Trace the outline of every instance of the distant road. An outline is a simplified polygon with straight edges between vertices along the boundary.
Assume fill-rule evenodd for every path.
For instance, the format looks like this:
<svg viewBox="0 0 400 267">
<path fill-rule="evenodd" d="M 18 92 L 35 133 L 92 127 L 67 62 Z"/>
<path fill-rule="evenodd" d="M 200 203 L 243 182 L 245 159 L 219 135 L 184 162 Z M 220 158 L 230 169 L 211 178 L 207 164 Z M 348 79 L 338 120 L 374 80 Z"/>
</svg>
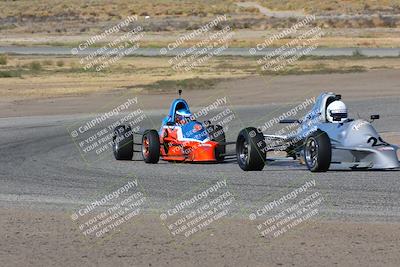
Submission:
<svg viewBox="0 0 400 267">
<path fill-rule="evenodd" d="M 318 56 L 350 56 L 358 50 L 363 55 L 370 57 L 396 57 L 400 55 L 400 48 L 317 48 L 310 52 L 309 55 Z M 72 55 L 71 50 L 73 48 L 65 47 L 35 47 L 13 46 L 0 46 L 0 53 L 7 53 L 29 55 Z M 227 48 L 218 55 L 231 56 L 263 56 L 272 52 L 277 48 L 267 48 L 260 51 L 256 51 L 254 55 L 249 53 L 249 48 Z M 131 55 L 142 56 L 158 56 L 162 55 L 160 52 L 160 48 L 140 48 L 131 53 Z M 175 56 L 181 53 L 188 48 L 177 48 L 164 55 L 169 56 Z M 97 48 L 88 48 L 83 51 L 79 51 L 79 55 L 88 55 L 95 52 Z"/>
</svg>

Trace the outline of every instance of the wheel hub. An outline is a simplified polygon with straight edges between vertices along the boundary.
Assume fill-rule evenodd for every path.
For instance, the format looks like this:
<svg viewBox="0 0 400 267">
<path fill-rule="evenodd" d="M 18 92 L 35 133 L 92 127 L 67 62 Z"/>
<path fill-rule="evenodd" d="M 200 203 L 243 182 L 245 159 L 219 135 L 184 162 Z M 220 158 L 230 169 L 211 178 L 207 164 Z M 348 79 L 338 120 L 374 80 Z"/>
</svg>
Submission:
<svg viewBox="0 0 400 267">
<path fill-rule="evenodd" d="M 306 161 L 309 166 L 314 167 L 317 161 L 318 151 L 318 144 L 314 138 L 311 138 L 307 141 L 306 146 L 306 151 L 305 157 Z"/>
</svg>

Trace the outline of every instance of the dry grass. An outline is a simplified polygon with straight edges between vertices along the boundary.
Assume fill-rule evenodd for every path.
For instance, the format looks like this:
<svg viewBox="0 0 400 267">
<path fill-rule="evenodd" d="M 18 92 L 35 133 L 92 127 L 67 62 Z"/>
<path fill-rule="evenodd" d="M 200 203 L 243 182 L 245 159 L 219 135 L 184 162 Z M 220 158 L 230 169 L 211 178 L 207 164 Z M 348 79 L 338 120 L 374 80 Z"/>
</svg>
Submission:
<svg viewBox="0 0 400 267">
<path fill-rule="evenodd" d="M 338 48 L 345 47 L 359 47 L 382 48 L 395 48 L 399 46 L 400 42 L 400 37 L 387 37 L 383 38 L 375 37 L 354 37 L 332 36 L 323 36 L 318 41 L 319 48 L 320 47 Z M 233 38 L 230 42 L 230 47 L 242 47 L 246 48 L 253 47 L 265 41 L 261 38 L 246 39 L 248 38 Z M 166 47 L 170 41 L 165 40 L 149 41 L 145 40 L 141 42 L 141 47 Z M 292 41 L 295 38 L 289 39 L 280 39 L 271 44 L 272 47 L 279 47 L 288 43 Z M 196 39 L 191 40 L 187 41 L 181 47 L 190 47 L 194 45 L 200 41 Z M 52 43 L 47 43 L 50 45 Z"/>
<path fill-rule="evenodd" d="M 324 11 L 333 11 L 336 13 L 359 13 L 364 11 L 385 10 L 391 11 L 391 9 L 400 7 L 400 1 L 396 0 L 358 0 L 336 1 L 307 0 L 300 0 L 296 1 L 290 0 L 258 0 L 259 3 L 265 6 L 275 10 L 300 10 L 304 9 L 305 11 L 314 13 Z"/>
<path fill-rule="evenodd" d="M 0 17 L 15 16 L 32 16 L 45 17 L 58 16 L 64 14 L 75 15 L 88 18 L 90 17 L 98 19 L 119 19 L 133 14 L 142 15 L 160 16 L 171 15 L 179 16 L 196 15 L 200 15 L 205 16 L 209 15 L 229 13 L 234 12 L 236 8 L 233 0 L 210 0 L 198 1 L 182 0 L 178 1 L 170 0 L 148 0 L 144 1 L 136 0 L 116 0 L 112 1 L 104 0 L 93 1 L 89 0 L 71 0 L 67 1 L 61 0 L 21 0 L 17 1 L 0 1 Z"/>
<path fill-rule="evenodd" d="M 0 5 L 0 30 L 1 38 L 0 45 L 18 45 L 45 44 L 55 46 L 70 46 L 101 32 L 131 15 L 138 15 L 140 24 L 146 28 L 146 33 L 152 32 L 161 34 L 157 38 L 144 40 L 141 47 L 157 47 L 164 46 L 167 42 L 162 38 L 186 31 L 190 31 L 209 21 L 217 15 L 226 14 L 228 18 L 228 24 L 235 30 L 268 31 L 292 26 L 296 19 L 292 18 L 267 18 L 255 8 L 241 8 L 235 4 L 240 0 L 206 0 L 202 1 L 180 0 L 117 0 L 113 1 L 105 0 L 27 0 L 7 1 L 1 0 Z M 384 18 L 377 12 L 394 15 L 400 13 L 400 0 L 352 0 L 342 1 L 296 0 L 248 0 L 257 2 L 266 7 L 276 11 L 295 10 L 303 10 L 307 13 L 328 15 L 333 14 L 375 14 L 375 16 L 368 16 L 361 18 L 355 18 L 351 16 L 344 18 L 320 17 L 313 25 L 328 29 L 400 29 L 400 19 L 395 16 Z M 400 40 L 398 32 L 392 31 L 390 36 L 383 37 L 371 36 L 359 36 L 345 37 L 340 34 L 323 36 L 320 46 L 333 47 L 353 46 L 358 47 L 398 47 Z M 250 38 L 235 38 L 231 44 L 235 47 L 244 47 L 253 46 L 264 39 L 257 36 Z M 40 33 L 48 38 L 55 37 L 51 40 L 36 40 Z M 64 40 L 72 36 L 77 36 L 79 40 L 70 41 Z M 20 40 L 12 40 L 14 36 L 20 35 Z M 146 20 L 148 14 L 151 18 Z"/>
<path fill-rule="evenodd" d="M 323 28 L 324 35 L 318 41 L 319 47 L 390 47 L 395 48 L 399 47 L 400 41 L 400 29 L 395 28 L 365 29 L 341 29 Z M 55 35 L 22 33 L 18 34 L 5 34 L 0 41 L 0 45 L 5 46 L 15 45 L 24 46 L 53 46 L 76 47 L 81 43 L 89 39 L 93 35 L 87 34 Z M 254 47 L 273 35 L 279 33 L 281 29 L 258 30 L 240 29 L 234 29 L 235 34 L 229 44 L 230 47 Z M 169 43 L 173 42 L 185 33 L 189 33 L 189 31 L 174 31 L 172 32 L 146 32 L 143 38 L 140 42 L 140 47 L 166 47 Z M 117 38 L 118 35 L 113 35 L 93 45 L 99 47 Z M 199 38 L 194 38 L 184 42 L 181 47 L 189 47 L 200 42 Z M 293 39 L 284 38 L 274 42 L 272 46 L 278 47 L 291 41 Z"/>
<path fill-rule="evenodd" d="M 189 87 L 193 89 L 210 89 L 221 80 L 228 79 L 234 79 L 249 76 L 266 75 L 261 72 L 254 58 L 236 57 L 219 57 L 210 59 L 206 64 L 189 72 L 177 72 L 172 70 L 166 57 L 127 57 L 122 59 L 103 72 L 83 71 L 79 64 L 78 59 L 70 57 L 58 58 L 48 56 L 44 57 L 34 56 L 8 56 L 8 66 L 0 66 L 0 73 L 6 71 L 20 71 L 20 77 L 0 78 L 0 97 L 13 99 L 57 97 L 82 95 L 94 93 L 104 93 L 117 90 L 128 90 L 152 92 L 157 91 L 176 90 L 177 87 Z M 361 71 L 387 68 L 400 69 L 400 61 L 396 58 L 334 58 L 328 59 L 306 58 L 296 62 L 275 75 L 318 73 L 335 73 Z M 47 64 L 51 62 L 63 62 L 62 67 L 57 64 Z"/>
<path fill-rule="evenodd" d="M 204 16 L 231 13 L 239 14 L 258 13 L 258 10 L 253 8 L 239 8 L 234 4 L 239 1 L 231 0 L 205 0 L 201 1 L 181 0 L 148 0 L 144 1 L 138 0 L 116 0 L 112 1 L 104 0 L 93 1 L 89 0 L 21 0 L 17 1 L 0 1 L 0 17 L 15 16 L 29 16 L 48 17 L 66 14 L 84 17 L 111 19 L 120 18 L 135 14 L 141 15 L 160 16 L 172 15 L 175 16 Z M 385 10 L 391 10 L 400 6 L 399 0 L 359 0 L 337 1 L 303 0 L 291 1 L 293 0 L 259 0 L 258 2 L 264 6 L 274 10 L 305 10 L 309 12 L 334 11 L 336 13 L 359 13 L 364 11 Z"/>
</svg>

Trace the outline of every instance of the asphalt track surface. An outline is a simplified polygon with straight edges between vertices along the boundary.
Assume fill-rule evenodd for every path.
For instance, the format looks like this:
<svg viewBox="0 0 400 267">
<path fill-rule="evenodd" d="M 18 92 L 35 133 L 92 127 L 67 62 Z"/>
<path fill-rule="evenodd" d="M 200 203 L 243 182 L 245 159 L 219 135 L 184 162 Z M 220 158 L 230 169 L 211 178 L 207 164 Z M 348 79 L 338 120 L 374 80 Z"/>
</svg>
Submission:
<svg viewBox="0 0 400 267">
<path fill-rule="evenodd" d="M 158 214 L 167 208 L 173 206 L 182 195 L 197 188 L 204 188 L 226 178 L 229 187 L 235 194 L 238 202 L 233 215 L 247 217 L 252 212 L 266 203 L 287 194 L 307 181 L 316 180 L 315 190 L 319 192 L 325 199 L 317 219 L 334 220 L 339 219 L 357 221 L 400 221 L 400 171 L 361 171 L 353 172 L 336 170 L 321 174 L 312 174 L 302 165 L 287 161 L 271 162 L 260 172 L 243 172 L 233 159 L 222 164 L 178 164 L 161 161 L 154 165 L 145 164 L 138 154 L 133 161 L 116 161 L 109 150 L 100 157 L 86 163 L 67 131 L 66 126 L 93 118 L 95 115 L 61 115 L 34 117 L 0 118 L 0 206 L 5 207 L 24 207 L 49 210 L 56 209 L 73 210 L 102 196 L 111 190 L 124 184 L 123 177 L 136 177 L 150 200 L 146 204 L 146 212 Z M 382 119 L 374 123 L 380 132 L 400 132 L 400 111 L 398 107 L 400 97 L 348 102 L 350 109 L 360 114 L 380 113 Z M 240 128 L 264 121 L 285 111 L 292 106 L 265 105 L 261 106 L 244 106 L 232 107 L 237 119 L 230 124 L 227 134 L 229 140 L 234 140 Z M 142 123 L 143 128 L 157 128 L 162 116 L 159 110 L 145 111 L 149 119 Z"/>
</svg>

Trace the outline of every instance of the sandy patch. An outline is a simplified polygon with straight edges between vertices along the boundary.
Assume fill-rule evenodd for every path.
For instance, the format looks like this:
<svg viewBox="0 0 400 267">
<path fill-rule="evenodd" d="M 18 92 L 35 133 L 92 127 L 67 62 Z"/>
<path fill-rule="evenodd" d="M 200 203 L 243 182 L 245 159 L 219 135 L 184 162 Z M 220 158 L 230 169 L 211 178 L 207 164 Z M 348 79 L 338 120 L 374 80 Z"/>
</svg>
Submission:
<svg viewBox="0 0 400 267">
<path fill-rule="evenodd" d="M 124 226 L 111 237 L 107 237 L 101 240 L 85 239 L 69 217 L 70 213 L 2 209 L 0 213 L 1 235 L 2 235 L 0 255 L 3 266 L 96 266 L 171 266 L 334 266 L 396 266 L 400 260 L 398 249 L 400 242 L 400 224 L 333 222 L 311 222 L 301 225 L 274 239 L 266 239 L 258 235 L 255 225 L 244 219 L 227 219 L 217 222 L 196 236 L 183 240 L 179 240 L 171 236 L 156 215 L 142 215 L 132 223 Z"/>
</svg>

